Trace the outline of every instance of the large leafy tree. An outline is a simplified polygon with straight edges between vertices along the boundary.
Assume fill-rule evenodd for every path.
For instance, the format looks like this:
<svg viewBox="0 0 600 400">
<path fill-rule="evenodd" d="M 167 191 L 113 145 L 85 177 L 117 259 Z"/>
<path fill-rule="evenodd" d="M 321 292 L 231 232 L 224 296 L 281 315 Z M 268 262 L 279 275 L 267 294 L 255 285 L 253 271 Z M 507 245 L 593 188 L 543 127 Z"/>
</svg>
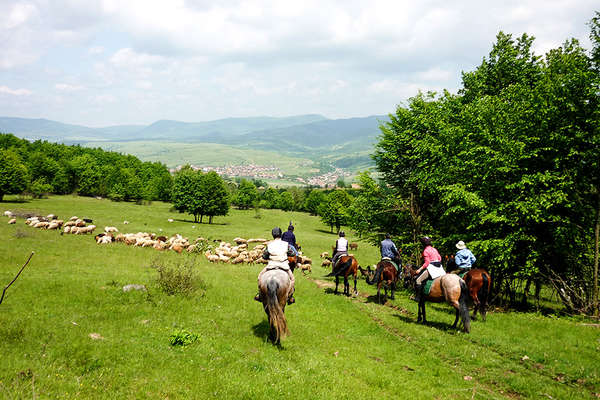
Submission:
<svg viewBox="0 0 600 400">
<path fill-rule="evenodd" d="M 352 201 L 350 195 L 344 190 L 337 189 L 330 193 L 321 205 L 319 209 L 319 214 L 323 222 L 330 227 L 332 232 L 334 226 L 336 229 L 338 233 L 342 225 L 346 225 L 349 220 L 348 208 Z"/>
<path fill-rule="evenodd" d="M 10 194 L 21 193 L 27 188 L 28 180 L 28 172 L 20 157 L 13 150 L 4 150 L 0 149 L 0 200 L 1 202 L 5 194 Z"/>
<path fill-rule="evenodd" d="M 255 185 L 251 182 L 245 179 L 242 179 L 239 184 L 234 200 L 236 205 L 241 209 L 247 209 L 253 206 L 253 204 L 257 201 L 259 196 L 258 191 Z"/>
<path fill-rule="evenodd" d="M 204 192 L 202 188 L 202 174 L 193 170 L 188 164 L 180 169 L 176 174 L 173 182 L 172 195 L 173 207 L 180 212 L 185 212 L 194 215 L 194 222 L 202 222 L 202 217 L 206 214 L 204 206 Z"/>
<path fill-rule="evenodd" d="M 215 171 L 209 171 L 208 173 L 201 175 L 200 185 L 201 189 L 201 197 L 202 201 L 201 208 L 203 214 L 209 216 L 209 224 L 211 224 L 214 216 L 223 216 L 228 214 L 230 205 L 229 197 L 229 193 L 223 180 Z"/>
</svg>

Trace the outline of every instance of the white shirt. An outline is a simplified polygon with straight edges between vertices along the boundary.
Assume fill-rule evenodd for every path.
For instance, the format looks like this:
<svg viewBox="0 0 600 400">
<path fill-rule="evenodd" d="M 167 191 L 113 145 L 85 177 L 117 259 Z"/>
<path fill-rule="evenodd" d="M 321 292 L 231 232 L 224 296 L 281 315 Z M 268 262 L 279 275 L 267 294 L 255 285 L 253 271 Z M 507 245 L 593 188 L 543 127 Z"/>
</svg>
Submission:
<svg viewBox="0 0 600 400">
<path fill-rule="evenodd" d="M 337 247 L 336 251 L 339 252 L 347 252 L 348 248 L 348 241 L 344 237 L 340 237 L 337 241 Z"/>
</svg>

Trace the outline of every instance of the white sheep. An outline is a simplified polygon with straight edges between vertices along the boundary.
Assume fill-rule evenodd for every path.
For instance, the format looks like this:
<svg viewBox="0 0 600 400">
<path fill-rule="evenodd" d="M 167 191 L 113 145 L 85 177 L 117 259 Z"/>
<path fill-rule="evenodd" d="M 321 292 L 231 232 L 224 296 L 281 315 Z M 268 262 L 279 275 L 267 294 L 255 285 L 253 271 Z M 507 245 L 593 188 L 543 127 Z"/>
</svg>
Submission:
<svg viewBox="0 0 600 400">
<path fill-rule="evenodd" d="M 8 217 L 10 217 L 8 218 L 13 217 L 14 214 L 10 211 L 9 212 L 8 210 L 4 212 L 4 216 Z"/>
<path fill-rule="evenodd" d="M 16 218 L 13 218 L 9 220 L 8 223 L 9 224 L 16 224 Z"/>
<path fill-rule="evenodd" d="M 108 233 L 115 233 L 119 232 L 117 228 L 115 227 L 110 226 L 106 226 L 104 229 L 105 232 Z"/>
</svg>

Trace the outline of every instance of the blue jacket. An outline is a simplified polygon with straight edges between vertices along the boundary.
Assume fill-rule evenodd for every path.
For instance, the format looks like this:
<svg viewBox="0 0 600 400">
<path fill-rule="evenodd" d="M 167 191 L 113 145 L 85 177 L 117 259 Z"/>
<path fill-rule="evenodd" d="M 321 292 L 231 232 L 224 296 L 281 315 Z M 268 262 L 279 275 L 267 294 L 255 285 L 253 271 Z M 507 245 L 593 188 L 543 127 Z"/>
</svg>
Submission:
<svg viewBox="0 0 600 400">
<path fill-rule="evenodd" d="M 282 236 L 282 240 L 287 242 L 294 247 L 295 250 L 297 248 L 295 235 L 294 234 L 291 230 L 287 230 L 289 231 L 284 232 Z"/>
<path fill-rule="evenodd" d="M 456 253 L 455 258 L 456 266 L 460 268 L 471 268 L 473 263 L 477 260 L 476 259 L 472 252 L 468 249 L 467 248 L 460 250 Z"/>
<path fill-rule="evenodd" d="M 387 257 L 391 259 L 394 259 L 397 255 L 398 257 L 399 253 L 395 245 L 391 239 L 386 239 L 381 242 L 381 256 L 382 258 Z"/>
</svg>

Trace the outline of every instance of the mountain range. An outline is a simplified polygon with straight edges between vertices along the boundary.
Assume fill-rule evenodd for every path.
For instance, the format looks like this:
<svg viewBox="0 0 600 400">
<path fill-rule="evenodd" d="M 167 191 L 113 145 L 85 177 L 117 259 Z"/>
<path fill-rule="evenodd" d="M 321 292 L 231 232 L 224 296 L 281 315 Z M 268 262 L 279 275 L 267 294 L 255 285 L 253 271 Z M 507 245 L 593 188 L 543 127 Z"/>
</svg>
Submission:
<svg viewBox="0 0 600 400">
<path fill-rule="evenodd" d="M 203 122 L 187 122 L 168 120 L 160 120 L 148 125 L 120 125 L 97 128 L 68 124 L 45 119 L 34 119 L 7 117 L 0 117 L 0 133 L 10 133 L 29 140 L 44 140 L 61 143 L 100 147 L 118 151 L 121 147 L 126 148 L 135 155 L 136 142 L 144 143 L 147 149 L 148 143 L 156 143 L 157 149 L 161 147 L 160 143 L 187 143 L 191 145 L 206 143 L 222 145 L 226 155 L 226 149 L 231 147 L 273 152 L 278 154 L 340 165 L 338 161 L 344 157 L 343 168 L 363 167 L 372 164 L 369 156 L 380 132 L 379 125 L 389 121 L 389 116 L 380 115 L 358 118 L 332 119 L 316 114 L 285 117 L 267 117 L 229 118 Z"/>
</svg>

